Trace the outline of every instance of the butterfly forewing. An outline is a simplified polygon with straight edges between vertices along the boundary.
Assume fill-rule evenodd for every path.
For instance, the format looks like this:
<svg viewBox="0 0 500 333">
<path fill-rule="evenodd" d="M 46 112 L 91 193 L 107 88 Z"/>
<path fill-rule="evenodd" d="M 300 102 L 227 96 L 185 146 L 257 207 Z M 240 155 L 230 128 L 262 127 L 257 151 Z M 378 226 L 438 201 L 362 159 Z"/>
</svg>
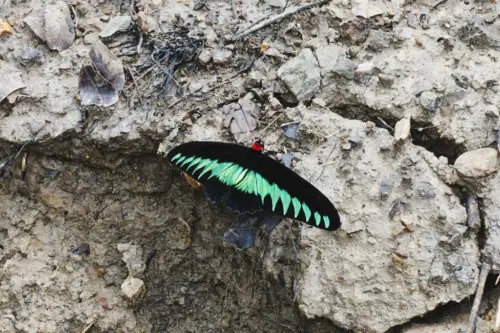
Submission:
<svg viewBox="0 0 500 333">
<path fill-rule="evenodd" d="M 200 142 L 196 141 L 179 145 L 170 151 L 167 157 L 172 164 L 181 169 L 200 183 L 208 185 L 207 197 L 223 197 L 222 201 L 232 209 L 241 212 L 255 212 L 260 208 L 287 217 L 301 221 L 322 229 L 335 230 L 340 226 L 340 219 L 337 211 L 331 202 L 314 186 L 290 169 L 265 154 L 237 144 L 214 142 Z"/>
</svg>

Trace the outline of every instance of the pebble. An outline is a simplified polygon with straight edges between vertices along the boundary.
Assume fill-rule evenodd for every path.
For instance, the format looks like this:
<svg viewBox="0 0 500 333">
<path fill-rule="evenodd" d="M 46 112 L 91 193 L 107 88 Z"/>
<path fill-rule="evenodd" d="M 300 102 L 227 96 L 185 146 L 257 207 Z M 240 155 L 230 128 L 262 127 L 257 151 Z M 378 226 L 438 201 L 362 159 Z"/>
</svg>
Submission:
<svg viewBox="0 0 500 333">
<path fill-rule="evenodd" d="M 206 49 L 203 49 L 198 58 L 201 64 L 205 65 L 209 63 L 212 58 L 212 55 L 210 51 Z"/>
<path fill-rule="evenodd" d="M 472 178 L 480 178 L 488 175 L 498 170 L 499 165 L 498 162 L 498 151 L 494 148 L 481 148 L 475 150 L 469 151 L 459 156 L 455 162 L 454 166 L 457 171 L 464 176 Z"/>
<path fill-rule="evenodd" d="M 217 64 L 224 64 L 228 62 L 232 56 L 232 52 L 230 50 L 226 49 L 217 49 L 219 50 L 215 50 L 212 55 L 213 62 Z"/>
<path fill-rule="evenodd" d="M 99 35 L 102 38 L 108 38 L 119 32 L 123 32 L 128 30 L 132 24 L 132 20 L 130 16 L 117 16 L 112 18 L 104 28 Z"/>
<path fill-rule="evenodd" d="M 411 115 L 407 115 L 396 123 L 395 128 L 394 137 L 396 141 L 405 140 L 410 137 L 411 121 Z"/>
<path fill-rule="evenodd" d="M 137 303 L 145 294 L 146 290 L 144 282 L 140 279 L 133 277 L 129 276 L 121 285 L 121 290 L 122 294 L 129 302 L 133 303 Z"/>
<path fill-rule="evenodd" d="M 420 103 L 426 110 L 430 111 L 435 112 L 437 107 L 437 101 L 438 95 L 430 91 L 424 91 L 420 96 Z"/>
<path fill-rule="evenodd" d="M 387 88 L 393 87 L 392 86 L 395 80 L 395 78 L 394 76 L 380 73 L 379 75 L 378 73 L 379 84 L 384 87 Z"/>
</svg>

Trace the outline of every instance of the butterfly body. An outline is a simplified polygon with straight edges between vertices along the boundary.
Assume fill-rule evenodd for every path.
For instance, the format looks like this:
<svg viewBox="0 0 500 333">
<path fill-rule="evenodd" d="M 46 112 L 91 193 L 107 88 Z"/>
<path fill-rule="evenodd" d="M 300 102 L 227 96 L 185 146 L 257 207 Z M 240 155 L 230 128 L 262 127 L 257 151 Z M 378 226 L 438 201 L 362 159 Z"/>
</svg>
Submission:
<svg viewBox="0 0 500 333">
<path fill-rule="evenodd" d="M 217 142 L 206 142 L 195 141 L 182 144 L 174 148 L 168 153 L 167 158 L 170 162 L 198 182 L 204 185 L 207 196 L 213 203 L 224 203 L 230 208 L 240 213 L 255 213 L 262 210 L 301 221 L 319 228 L 329 230 L 336 230 L 340 225 L 340 219 L 337 211 L 331 202 L 315 187 L 296 173 L 270 157 L 262 153 L 262 146 L 255 144 L 250 148 L 236 144 Z"/>
</svg>

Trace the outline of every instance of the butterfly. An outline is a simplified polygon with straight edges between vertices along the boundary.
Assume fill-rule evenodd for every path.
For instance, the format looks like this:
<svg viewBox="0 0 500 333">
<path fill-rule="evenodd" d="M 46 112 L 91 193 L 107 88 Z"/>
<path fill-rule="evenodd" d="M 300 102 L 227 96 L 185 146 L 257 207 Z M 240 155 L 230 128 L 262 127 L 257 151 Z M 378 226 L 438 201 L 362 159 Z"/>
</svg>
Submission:
<svg viewBox="0 0 500 333">
<path fill-rule="evenodd" d="M 229 242 L 241 248 L 247 248 L 249 244 L 253 245 L 251 238 L 255 239 L 254 230 L 256 225 L 264 225 L 269 233 L 283 217 L 288 217 L 319 228 L 332 231 L 338 229 L 341 224 L 339 215 L 335 207 L 325 195 L 310 183 L 292 170 L 262 152 L 265 146 L 259 139 L 249 147 L 231 143 L 204 141 L 195 141 L 184 143 L 175 147 L 167 154 L 167 158 L 171 164 L 180 169 L 196 183 L 203 185 L 206 197 L 214 204 L 222 204 L 241 215 L 245 218 L 237 220 L 233 226 L 238 226 L 227 231 L 224 237 L 233 240 Z M 241 236 L 235 236 L 235 230 L 240 232 Z"/>
</svg>

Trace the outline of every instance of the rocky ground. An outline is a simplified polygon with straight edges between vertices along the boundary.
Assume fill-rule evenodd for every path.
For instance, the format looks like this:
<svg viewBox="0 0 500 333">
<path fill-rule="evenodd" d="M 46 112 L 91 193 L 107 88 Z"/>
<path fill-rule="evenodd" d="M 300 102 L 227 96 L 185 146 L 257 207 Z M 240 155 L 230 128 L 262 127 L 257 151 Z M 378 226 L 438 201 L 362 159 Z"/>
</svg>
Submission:
<svg viewBox="0 0 500 333">
<path fill-rule="evenodd" d="M 500 112 L 500 5 L 494 0 L 435 1 L 337 0 L 312 2 L 291 0 L 210 0 L 34 1 L 0 0 L 0 332 L 405 332 L 460 332 L 466 325 L 483 266 L 488 271 L 476 332 L 494 332 L 500 289 L 495 285 L 500 269 L 500 180 L 497 142 Z M 189 140 L 217 140 L 249 144 L 255 136 L 263 139 L 272 156 L 291 159 L 291 167 L 322 190 L 338 208 L 344 225 L 332 233 L 284 220 L 270 235 L 260 233 L 255 247 L 242 251 L 224 244 L 222 236 L 235 216 L 223 208 L 213 206 L 168 165 L 163 155 L 176 145 Z"/>
</svg>

